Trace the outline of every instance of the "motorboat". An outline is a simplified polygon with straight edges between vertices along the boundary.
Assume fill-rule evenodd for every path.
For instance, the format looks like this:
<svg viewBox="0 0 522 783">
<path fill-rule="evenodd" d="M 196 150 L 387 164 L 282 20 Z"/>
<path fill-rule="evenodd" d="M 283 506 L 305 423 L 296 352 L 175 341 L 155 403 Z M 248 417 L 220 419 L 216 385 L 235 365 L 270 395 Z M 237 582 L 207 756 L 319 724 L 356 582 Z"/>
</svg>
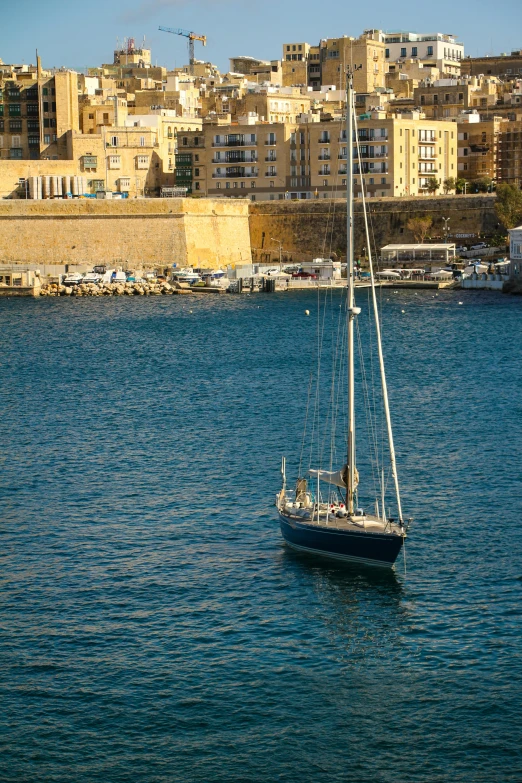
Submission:
<svg viewBox="0 0 522 783">
<path fill-rule="evenodd" d="M 84 280 L 84 275 L 79 273 L 69 273 L 63 281 L 63 285 L 68 286 L 73 286 L 81 284 Z"/>
<path fill-rule="evenodd" d="M 82 282 L 84 283 L 88 283 L 99 284 L 103 276 L 93 271 L 88 273 L 84 275 Z"/>
</svg>

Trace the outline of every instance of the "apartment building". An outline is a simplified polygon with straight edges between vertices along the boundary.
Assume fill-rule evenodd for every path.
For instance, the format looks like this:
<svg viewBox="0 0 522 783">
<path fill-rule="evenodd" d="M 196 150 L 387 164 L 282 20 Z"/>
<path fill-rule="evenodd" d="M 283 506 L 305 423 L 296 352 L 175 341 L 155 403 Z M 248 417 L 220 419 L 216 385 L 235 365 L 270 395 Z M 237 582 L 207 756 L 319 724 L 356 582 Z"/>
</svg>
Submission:
<svg viewBox="0 0 522 783">
<path fill-rule="evenodd" d="M 391 32 L 374 31 L 379 34 L 385 45 L 385 59 L 388 64 L 397 63 L 409 59 L 417 60 L 422 63 L 424 67 L 431 67 L 438 68 L 441 73 L 458 76 L 461 72 L 461 62 L 464 57 L 464 44 L 458 41 L 455 36 L 439 33 Z"/>
<path fill-rule="evenodd" d="M 458 164 L 457 169 L 459 178 L 471 181 L 486 177 L 496 180 L 498 175 L 498 153 L 500 129 L 503 122 L 501 118 L 497 117 L 490 120 L 481 121 L 479 113 L 461 115 L 457 120 Z"/>
<path fill-rule="evenodd" d="M 507 54 L 502 54 L 498 56 L 468 57 L 462 60 L 461 65 L 461 74 L 471 76 L 491 75 L 504 80 L 510 80 L 522 76 L 522 50 L 517 50 Z"/>
<path fill-rule="evenodd" d="M 67 157 L 67 146 L 64 135 L 70 129 L 79 130 L 79 119 L 77 85 L 77 74 L 70 71 L 61 71 L 51 74 L 42 70 L 39 63 L 37 69 L 30 71 L 19 71 L 13 66 L 11 70 L 4 68 L 0 76 L 0 159 L 16 160 L 61 159 Z"/>
<path fill-rule="evenodd" d="M 511 184 L 522 188 L 522 119 L 515 121 L 505 121 L 500 124 L 500 131 L 498 137 L 498 148 L 497 171 L 496 179 L 497 183 Z"/>
<path fill-rule="evenodd" d="M 374 31 L 366 31 L 358 38 L 346 37 L 325 39 L 320 42 L 321 68 L 321 85 L 333 85 L 338 89 L 344 89 L 346 85 L 345 69 L 350 66 L 354 66 L 354 88 L 357 93 L 369 93 L 386 87 L 385 45 Z"/>
<path fill-rule="evenodd" d="M 454 79 L 441 79 L 434 81 L 426 80 L 414 89 L 414 101 L 416 106 L 421 108 L 427 117 L 438 119 L 456 117 L 465 109 L 478 109 L 481 113 L 491 111 L 497 105 L 499 84 L 498 79 L 473 77 L 470 79 L 466 78 Z"/>
<path fill-rule="evenodd" d="M 303 85 L 309 85 L 309 67 L 312 61 L 319 67 L 319 53 L 314 51 L 314 56 L 311 58 L 311 50 L 319 47 L 312 47 L 306 42 L 288 43 L 283 44 L 282 65 L 282 86 Z"/>
<path fill-rule="evenodd" d="M 345 36 L 321 40 L 318 46 L 312 46 L 305 42 L 283 44 L 282 73 L 283 71 L 283 86 L 306 85 L 318 90 L 321 86 L 333 86 L 337 89 L 345 89 L 346 69 L 349 65 L 357 66 L 354 76 L 354 86 L 357 92 L 371 92 L 378 88 L 385 88 L 385 71 L 384 44 L 375 36 L 373 31 L 367 31 L 358 38 Z"/>
<path fill-rule="evenodd" d="M 442 184 L 445 179 L 456 176 L 457 166 L 457 151 L 456 128 L 452 122 L 435 122 L 424 119 L 417 113 L 388 116 L 383 112 L 373 112 L 369 119 L 358 119 L 357 139 L 354 138 L 354 195 L 361 196 L 361 182 L 364 182 L 366 192 L 369 197 L 413 196 L 427 194 L 430 180 L 435 179 Z M 310 153 L 310 189 L 314 197 L 329 197 L 342 193 L 346 185 L 346 170 L 347 149 L 344 122 L 338 121 L 308 126 L 308 142 Z"/>
<path fill-rule="evenodd" d="M 340 119 L 324 122 L 310 114 L 308 122 L 291 125 L 287 123 L 260 123 L 253 118 L 249 123 L 227 124 L 204 123 L 202 133 L 186 134 L 186 176 L 192 178 L 194 193 L 215 197 L 248 197 L 254 201 L 264 200 L 342 197 L 346 187 L 347 145 L 344 121 Z M 375 112 L 370 118 L 358 120 L 358 136 L 354 140 L 354 195 L 360 195 L 363 180 L 369 197 L 420 195 L 428 192 L 429 180 L 434 178 L 442 184 L 444 180 L 457 175 L 457 128 L 454 122 L 427 121 L 417 114 L 388 117 L 384 112 Z"/>
</svg>

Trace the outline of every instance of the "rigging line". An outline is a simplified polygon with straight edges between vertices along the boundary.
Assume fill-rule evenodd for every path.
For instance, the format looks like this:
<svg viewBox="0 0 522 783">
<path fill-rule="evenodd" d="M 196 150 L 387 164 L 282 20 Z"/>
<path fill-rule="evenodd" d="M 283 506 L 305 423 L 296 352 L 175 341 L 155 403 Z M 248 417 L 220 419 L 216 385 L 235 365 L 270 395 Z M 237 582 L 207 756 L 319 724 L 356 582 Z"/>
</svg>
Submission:
<svg viewBox="0 0 522 783">
<path fill-rule="evenodd" d="M 334 361 L 332 369 L 332 428 L 330 446 L 330 471 L 333 471 L 333 464 L 336 452 L 335 446 L 336 440 L 339 398 L 338 399 L 339 388 L 339 382 L 336 375 L 340 372 L 340 368 L 342 364 L 342 352 L 343 328 L 345 318 L 341 304 L 339 308 L 337 327 L 336 347 Z M 337 378 L 337 386 L 335 385 Z"/>
<path fill-rule="evenodd" d="M 369 249 L 369 260 L 372 291 L 372 299 L 375 317 L 374 316 L 375 323 L 381 376 L 382 394 L 385 412 L 388 437 L 389 452 L 396 497 L 399 520 L 402 525 L 403 519 L 398 478 L 393 435 L 387 388 L 387 384 L 383 358 L 381 334 L 380 329 L 380 320 L 374 280 L 372 256 L 370 246 L 369 227 L 366 208 L 366 200 L 364 182 L 364 178 L 361 176 L 362 190 L 363 212 L 366 236 Z M 356 138 L 358 143 L 357 123 L 355 119 Z"/>
<path fill-rule="evenodd" d="M 372 447 L 375 451 L 377 447 L 374 437 L 374 433 L 369 396 L 366 372 L 364 361 L 362 339 L 359 325 L 357 322 L 356 327 L 357 343 L 360 361 L 361 381 L 363 392 L 366 422 L 367 426 L 369 446 L 370 456 L 370 463 L 372 467 L 372 474 L 374 486 L 374 490 L 377 497 L 377 483 L 375 479 L 375 472 L 374 461 L 372 458 Z"/>
<path fill-rule="evenodd" d="M 310 373 L 310 377 L 308 386 L 308 390 L 306 410 L 304 426 L 301 448 L 300 455 L 298 477 L 300 478 L 302 475 L 301 471 L 302 467 L 302 463 L 306 436 L 309 412 L 310 399 L 313 377 L 313 373 Z"/>
<path fill-rule="evenodd" d="M 378 476 L 380 472 L 379 465 L 379 444 L 377 434 L 378 412 L 376 393 L 376 388 L 374 364 L 374 353 L 375 349 L 373 343 L 373 334 L 372 317 L 370 297 L 370 289 L 368 289 L 368 312 L 367 316 L 368 320 L 369 353 L 369 357 L 371 376 L 372 402 L 372 406 L 374 429 L 374 434 L 376 447 L 374 456 L 375 460 L 375 466 Z"/>
<path fill-rule="evenodd" d="M 370 359 L 372 371 L 372 393 L 374 405 L 373 413 L 375 449 L 375 462 L 380 490 L 378 494 L 375 486 L 376 497 L 382 494 L 382 489 L 381 485 L 382 479 L 382 471 L 379 470 L 379 466 L 383 464 L 384 458 L 384 432 L 382 429 L 380 442 L 382 451 L 381 460 L 379 460 L 379 440 L 377 433 L 378 420 L 384 421 L 382 415 L 379 418 L 375 392 L 376 388 L 373 365 L 373 351 L 370 351 Z M 363 214 L 366 222 L 366 215 L 365 188 L 364 183 L 363 170 L 358 133 L 357 117 L 355 115 L 354 120 L 354 127 L 357 155 L 357 159 L 359 167 L 359 173 L 361 177 L 361 194 L 363 202 Z M 369 307 L 368 319 L 369 323 L 369 334 L 371 340 L 372 331 L 371 327 L 372 321 L 370 306 Z M 369 260 L 371 269 L 371 248 L 369 244 L 369 239 L 367 231 L 366 234 Z M 370 292 L 368 299 L 370 303 Z M 365 221 L 366 229 L 367 225 Z"/>
</svg>

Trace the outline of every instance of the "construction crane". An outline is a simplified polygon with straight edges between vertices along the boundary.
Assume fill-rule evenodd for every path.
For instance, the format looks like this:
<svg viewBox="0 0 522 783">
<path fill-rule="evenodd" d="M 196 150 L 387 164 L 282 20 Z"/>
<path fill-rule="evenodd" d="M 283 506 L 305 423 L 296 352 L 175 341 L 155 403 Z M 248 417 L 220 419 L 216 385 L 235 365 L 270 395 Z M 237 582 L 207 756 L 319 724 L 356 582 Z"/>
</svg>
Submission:
<svg viewBox="0 0 522 783">
<path fill-rule="evenodd" d="M 194 64 L 195 60 L 194 53 L 194 42 L 198 41 L 202 42 L 203 46 L 206 46 L 206 36 L 199 35 L 193 32 L 182 29 L 159 26 L 160 31 L 182 36 L 188 38 L 189 60 L 189 71 L 192 76 L 194 72 Z"/>
</svg>

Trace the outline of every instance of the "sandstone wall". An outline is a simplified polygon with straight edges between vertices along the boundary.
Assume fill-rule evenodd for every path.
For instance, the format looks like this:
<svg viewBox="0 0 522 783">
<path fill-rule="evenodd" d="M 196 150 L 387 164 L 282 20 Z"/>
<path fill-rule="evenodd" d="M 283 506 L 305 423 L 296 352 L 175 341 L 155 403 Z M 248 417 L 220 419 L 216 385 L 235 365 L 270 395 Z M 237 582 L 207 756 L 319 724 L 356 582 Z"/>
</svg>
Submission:
<svg viewBox="0 0 522 783">
<path fill-rule="evenodd" d="M 291 255 L 294 260 L 306 260 L 336 252 L 341 255 L 346 254 L 346 200 L 308 200 L 304 201 L 269 201 L 253 203 L 250 208 L 250 234 L 253 257 L 260 260 L 277 257 L 277 247 L 271 239 L 281 240 L 287 257 Z M 458 244 L 470 243 L 480 235 L 488 236 L 497 232 L 498 222 L 494 210 L 495 196 L 479 194 L 467 196 L 437 196 L 429 198 L 406 198 L 372 199 L 369 203 L 370 233 L 377 248 L 393 243 L 411 243 L 416 241 L 406 225 L 411 217 L 430 215 L 434 222 L 426 241 L 444 241 L 444 217 L 449 217 L 449 240 Z M 355 237 L 356 253 L 360 255 L 366 244 L 361 201 L 357 200 L 355 204 Z M 473 235 L 467 238 L 458 235 Z"/>
<path fill-rule="evenodd" d="M 8 200 L 0 201 L 0 262 L 43 265 L 62 264 L 117 264 L 128 262 L 129 267 L 148 265 L 168 266 L 173 263 L 214 268 L 221 265 L 243 263 L 250 260 L 248 213 L 249 204 L 247 200 L 177 199 L 80 200 L 46 200 L 42 201 Z"/>
</svg>

